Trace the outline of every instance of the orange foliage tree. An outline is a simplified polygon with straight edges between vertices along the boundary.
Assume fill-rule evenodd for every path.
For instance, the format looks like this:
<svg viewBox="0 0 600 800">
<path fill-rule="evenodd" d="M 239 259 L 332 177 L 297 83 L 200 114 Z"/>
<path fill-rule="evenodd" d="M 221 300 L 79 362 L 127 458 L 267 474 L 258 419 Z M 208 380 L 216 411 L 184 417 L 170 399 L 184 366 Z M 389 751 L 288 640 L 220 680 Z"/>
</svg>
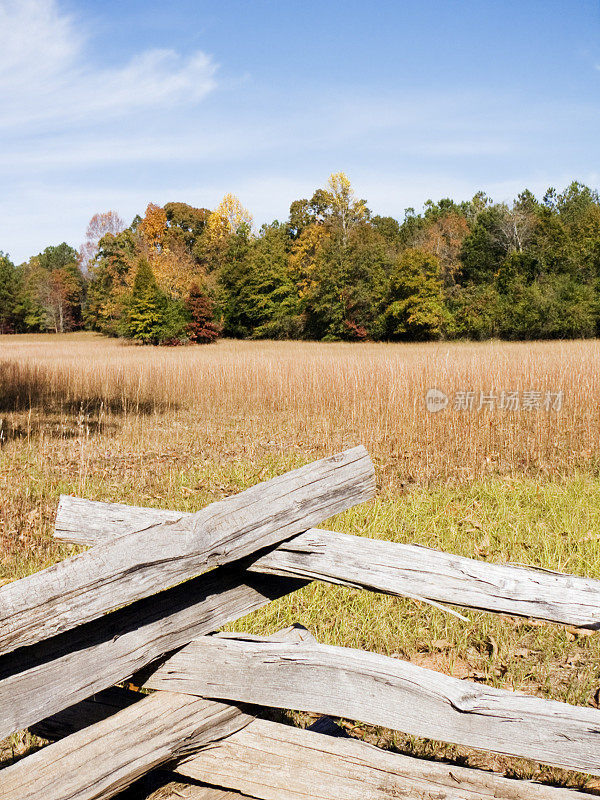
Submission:
<svg viewBox="0 0 600 800">
<path fill-rule="evenodd" d="M 192 283 L 202 280 L 203 271 L 192 255 L 184 239 L 170 227 L 166 210 L 151 202 L 147 207 L 145 215 L 139 224 L 140 246 L 142 253 L 148 260 L 160 289 L 170 295 L 181 298 L 186 296 Z"/>
<path fill-rule="evenodd" d="M 442 278 L 446 284 L 454 282 L 461 265 L 460 256 L 464 240 L 470 231 L 468 223 L 464 216 L 454 212 L 450 212 L 431 223 L 419 236 L 415 244 L 421 249 L 435 256 L 439 261 Z"/>
</svg>

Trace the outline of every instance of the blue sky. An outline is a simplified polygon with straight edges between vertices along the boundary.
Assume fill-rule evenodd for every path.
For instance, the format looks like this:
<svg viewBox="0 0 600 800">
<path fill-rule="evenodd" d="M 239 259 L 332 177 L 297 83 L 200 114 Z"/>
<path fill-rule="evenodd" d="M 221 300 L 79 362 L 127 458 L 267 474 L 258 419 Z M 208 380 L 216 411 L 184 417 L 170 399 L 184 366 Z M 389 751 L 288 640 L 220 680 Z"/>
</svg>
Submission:
<svg viewBox="0 0 600 800">
<path fill-rule="evenodd" d="M 447 196 L 465 200 L 481 188 L 497 200 L 508 200 L 526 186 L 541 195 L 550 184 L 560 188 L 574 178 L 600 186 L 600 0 L 423 0 L 356 2 L 349 0 L 233 0 L 166 3 L 119 0 L 0 0 L 0 247 L 18 262 L 63 239 L 78 247 L 92 213 L 114 209 L 128 221 L 150 202 L 180 201 L 213 208 L 225 192 L 234 191 L 253 214 L 256 224 L 287 216 L 290 202 L 324 185 L 330 172 L 344 170 L 374 212 L 403 217 L 405 208 Z"/>
</svg>

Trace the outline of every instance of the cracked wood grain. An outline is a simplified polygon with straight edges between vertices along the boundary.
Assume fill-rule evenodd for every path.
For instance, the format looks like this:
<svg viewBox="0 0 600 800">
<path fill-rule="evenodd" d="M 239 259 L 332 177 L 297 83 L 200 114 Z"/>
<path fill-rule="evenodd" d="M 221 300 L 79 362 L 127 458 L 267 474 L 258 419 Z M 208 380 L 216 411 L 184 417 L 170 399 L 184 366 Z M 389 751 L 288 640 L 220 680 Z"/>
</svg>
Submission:
<svg viewBox="0 0 600 800">
<path fill-rule="evenodd" d="M 9 800 L 101 800 L 113 797 L 152 769 L 193 753 L 201 747 L 228 736 L 250 722 L 253 718 L 234 706 L 167 692 L 157 692 L 100 721 L 88 726 L 0 771 L 0 796 Z"/>
<path fill-rule="evenodd" d="M 145 683 L 148 688 L 184 692 L 211 698 L 325 714 L 382 726 L 414 735 L 530 759 L 600 776 L 600 710 L 572 705 L 457 679 L 401 660 L 373 653 L 311 642 L 283 643 L 240 635 L 236 638 L 204 637 L 189 644 L 163 663 Z"/>
<path fill-rule="evenodd" d="M 217 703 L 170 692 L 160 692 L 148 696 L 113 686 L 104 692 L 96 702 L 93 698 L 65 709 L 56 717 L 38 725 L 35 729 L 40 736 L 62 740 L 0 771 L 0 791 L 5 791 L 10 800 L 32 800 L 41 796 L 46 800 L 99 800 L 112 797 L 150 771 L 168 762 L 188 756 L 199 748 L 227 736 L 248 724 L 254 717 L 234 705 Z M 291 626 L 272 635 L 269 640 L 281 643 L 315 640 L 303 626 Z"/>
<path fill-rule="evenodd" d="M 125 679 L 163 655 L 188 643 L 197 636 L 209 633 L 227 623 L 235 620 L 304 585 L 302 581 L 253 575 L 238 567 L 224 566 L 178 586 L 120 609 L 92 622 L 32 646 L 0 656 L 0 738 L 27 727 L 74 703 Z"/>
<path fill-rule="evenodd" d="M 248 556 L 260 549 L 274 545 L 328 518 L 372 497 L 374 492 L 374 469 L 364 447 L 357 447 L 290 472 L 211 505 L 193 515 L 153 526 L 148 530 L 129 533 L 94 546 L 88 551 L 0 588 L 0 654 L 31 644 L 73 628 L 118 608 L 198 575 L 207 570 Z"/>
<path fill-rule="evenodd" d="M 221 741 L 211 745 L 191 758 L 178 763 L 176 769 L 180 775 L 236 790 L 263 800 L 387 800 L 513 800 L 591 800 L 592 795 L 539 785 L 523 780 L 511 780 L 492 773 L 425 760 L 389 752 L 354 739 L 340 739 L 256 718 L 244 729 Z"/>
<path fill-rule="evenodd" d="M 494 773 L 416 758 L 385 751 L 355 739 L 340 739 L 260 719 L 256 719 L 239 731 L 202 749 L 192 756 L 175 763 L 171 768 L 181 781 L 190 778 L 213 786 L 188 785 L 181 793 L 192 800 L 217 800 L 229 798 L 227 791 L 242 792 L 231 796 L 260 798 L 268 800 L 396 800 L 401 797 L 407 800 L 568 800 L 586 800 L 590 795 L 519 780 L 508 779 Z M 129 705 L 139 693 L 109 690 L 79 704 L 36 727 L 36 732 L 49 738 L 68 735 L 106 716 L 114 714 L 120 703 Z"/>
<path fill-rule="evenodd" d="M 430 601 L 596 629 L 600 626 L 600 580 L 571 575 L 479 561 L 426 548 L 317 529 L 311 529 L 279 545 L 253 562 L 249 569 L 260 572 L 328 582 Z M 180 512 L 97 502 L 63 495 L 57 514 L 55 536 L 62 541 L 92 545 L 122 533 L 136 531 L 158 522 L 179 518 Z"/>
</svg>

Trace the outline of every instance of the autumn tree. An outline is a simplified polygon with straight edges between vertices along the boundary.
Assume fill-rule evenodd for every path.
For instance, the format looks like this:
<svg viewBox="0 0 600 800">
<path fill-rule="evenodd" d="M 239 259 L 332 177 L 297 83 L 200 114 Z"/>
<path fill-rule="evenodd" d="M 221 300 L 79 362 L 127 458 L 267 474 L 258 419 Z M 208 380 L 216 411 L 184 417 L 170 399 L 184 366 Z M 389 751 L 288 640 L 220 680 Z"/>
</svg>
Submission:
<svg viewBox="0 0 600 800">
<path fill-rule="evenodd" d="M 353 225 L 367 220 L 370 213 L 364 200 L 357 199 L 349 179 L 343 172 L 330 174 L 326 189 L 317 189 L 310 200 L 304 199 L 293 201 L 290 207 L 289 224 L 290 235 L 294 238 L 298 238 L 305 229 L 311 225 L 325 225 L 331 228 L 337 228 L 341 233 L 341 241 L 344 246 L 347 242 L 349 232 Z"/>
<path fill-rule="evenodd" d="M 456 282 L 456 277 L 461 268 L 461 262 L 460 258 L 464 240 L 470 233 L 468 222 L 463 215 L 453 210 L 431 221 L 418 232 L 414 239 L 414 246 L 430 253 L 438 259 L 443 279 L 447 286 Z"/>
<path fill-rule="evenodd" d="M 89 266 L 87 285 L 87 300 L 84 314 L 84 318 L 88 327 L 113 336 L 118 335 L 127 297 L 131 293 L 133 281 L 141 253 L 140 236 L 134 228 L 130 227 L 115 235 L 108 233 L 100 239 L 96 256 Z"/>
<path fill-rule="evenodd" d="M 125 223 L 116 211 L 111 210 L 107 212 L 94 214 L 87 226 L 85 240 L 79 250 L 79 264 L 80 268 L 84 274 L 88 271 L 90 265 L 96 256 L 98 251 L 100 240 L 108 234 L 115 237 L 125 229 Z"/>
<path fill-rule="evenodd" d="M 147 207 L 145 215 L 140 222 L 137 230 L 140 237 L 140 248 L 142 253 L 148 260 L 160 288 L 168 295 L 184 299 L 192 282 L 200 280 L 203 274 L 202 270 L 191 249 L 196 239 L 185 235 L 186 231 L 178 226 L 174 226 L 168 218 L 182 220 L 182 208 L 174 208 L 174 204 L 170 204 L 169 215 L 165 208 L 150 203 Z M 188 229 L 187 234 L 192 232 Z"/>
<path fill-rule="evenodd" d="M 186 331 L 190 341 L 194 343 L 205 344 L 213 342 L 219 335 L 221 331 L 221 326 L 214 320 L 214 304 L 210 299 L 197 284 L 192 284 L 186 302 L 186 306 L 191 320 L 186 327 Z"/>
<path fill-rule="evenodd" d="M 327 186 L 327 194 L 329 201 L 331 218 L 340 228 L 342 235 L 342 245 L 347 245 L 349 231 L 352 226 L 367 219 L 369 215 L 365 200 L 357 199 L 349 179 L 343 172 L 330 174 Z"/>
<path fill-rule="evenodd" d="M 298 237 L 293 240 L 289 253 L 289 268 L 292 279 L 296 282 L 300 296 L 305 296 L 314 288 L 316 279 L 315 270 L 318 256 L 330 236 L 329 232 L 322 226 L 314 223 L 304 227 Z"/>
<path fill-rule="evenodd" d="M 228 193 L 223 198 L 213 213 L 210 214 L 207 224 L 207 231 L 209 235 L 218 236 L 234 235 L 243 227 L 251 228 L 252 223 L 252 216 L 248 210 L 243 207 L 239 200 L 235 195 Z"/>
<path fill-rule="evenodd" d="M 209 250 L 217 250 L 227 245 L 229 238 L 238 234 L 243 231 L 251 232 L 252 216 L 241 204 L 235 195 L 228 193 L 223 198 L 215 210 L 210 214 L 206 225 L 204 241 L 204 246 Z"/>
<path fill-rule="evenodd" d="M 312 196 L 292 201 L 288 220 L 264 225 L 253 233 L 250 214 L 233 195 L 226 195 L 214 211 L 173 202 L 161 207 L 152 204 L 124 232 L 105 234 L 98 242 L 97 253 L 89 268 L 85 309 L 87 324 L 109 333 L 119 332 L 128 312 L 140 257 L 145 257 L 166 305 L 154 341 L 179 341 L 191 334 L 189 296 L 192 283 L 203 288 L 193 295 L 200 330 L 210 323 L 211 302 L 227 336 L 334 339 L 424 339 L 445 336 L 480 338 L 492 337 L 590 336 L 600 332 L 600 199 L 595 191 L 575 181 L 562 192 L 550 188 L 541 201 L 526 190 L 511 202 L 495 203 L 481 191 L 470 200 L 458 202 L 450 198 L 426 202 L 421 212 L 406 208 L 403 220 L 370 214 L 366 202 L 357 197 L 345 173 L 335 173 Z M 21 269 L 23 292 L 21 323 L 29 329 L 54 329 L 48 311 L 57 303 L 42 288 L 62 289 L 59 279 L 54 287 L 48 280 L 49 271 L 38 256 Z M 177 332 L 187 314 L 183 335 Z"/>
<path fill-rule="evenodd" d="M 295 201 L 290 208 L 289 226 L 293 240 L 290 256 L 290 271 L 298 285 L 301 311 L 305 321 L 305 335 L 311 338 L 342 339 L 364 339 L 373 335 L 372 329 L 381 295 L 383 262 L 389 249 L 386 240 L 370 222 L 365 200 L 357 199 L 347 176 L 342 172 L 331 174 L 326 188 L 317 190 L 310 200 Z"/>
<path fill-rule="evenodd" d="M 82 320 L 83 279 L 78 266 L 78 252 L 64 242 L 60 245 L 48 247 L 41 253 L 33 257 L 23 267 L 24 306 L 25 324 L 32 330 L 48 330 L 61 333 L 80 327 Z"/>
<path fill-rule="evenodd" d="M 194 250 L 196 256 L 204 266 L 207 272 L 212 272 L 221 268 L 225 265 L 226 255 L 233 239 L 241 240 L 243 238 L 248 239 L 251 233 L 252 217 L 248 210 L 243 207 L 239 200 L 234 194 L 228 193 L 223 198 L 215 210 L 209 215 L 204 232 L 198 241 Z"/>
</svg>

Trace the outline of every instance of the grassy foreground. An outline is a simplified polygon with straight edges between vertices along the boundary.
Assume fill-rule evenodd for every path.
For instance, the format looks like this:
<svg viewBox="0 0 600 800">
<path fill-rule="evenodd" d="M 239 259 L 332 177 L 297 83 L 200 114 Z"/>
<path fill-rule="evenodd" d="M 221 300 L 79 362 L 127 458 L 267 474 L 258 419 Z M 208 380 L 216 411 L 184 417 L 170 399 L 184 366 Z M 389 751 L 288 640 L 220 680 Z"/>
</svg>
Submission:
<svg viewBox="0 0 600 800">
<path fill-rule="evenodd" d="M 356 534 L 425 545 L 484 560 L 523 563 L 595 577 L 600 573 L 599 387 L 596 380 L 600 351 L 597 343 L 388 346 L 220 342 L 216 347 L 150 350 L 79 334 L 72 337 L 0 337 L 0 581 L 10 581 L 51 564 L 74 551 L 51 541 L 52 527 L 59 493 L 72 493 L 95 499 L 191 510 L 345 446 L 363 442 L 374 458 L 379 482 L 378 498 L 327 523 L 331 527 Z M 321 641 L 396 655 L 454 675 L 582 705 L 598 705 L 600 646 L 599 637 L 555 626 L 467 611 L 468 623 L 428 605 L 315 583 L 236 624 L 236 628 L 268 633 L 293 622 L 304 623 Z M 597 785 L 590 779 L 516 759 L 503 758 L 361 726 L 349 726 L 371 741 L 414 753 L 590 789 Z M 431 384 L 447 390 L 535 388 L 565 391 L 561 411 L 426 411 L 422 397 Z M 32 742 L 20 734 L 5 744 L 5 756 L 22 753 Z"/>
</svg>

